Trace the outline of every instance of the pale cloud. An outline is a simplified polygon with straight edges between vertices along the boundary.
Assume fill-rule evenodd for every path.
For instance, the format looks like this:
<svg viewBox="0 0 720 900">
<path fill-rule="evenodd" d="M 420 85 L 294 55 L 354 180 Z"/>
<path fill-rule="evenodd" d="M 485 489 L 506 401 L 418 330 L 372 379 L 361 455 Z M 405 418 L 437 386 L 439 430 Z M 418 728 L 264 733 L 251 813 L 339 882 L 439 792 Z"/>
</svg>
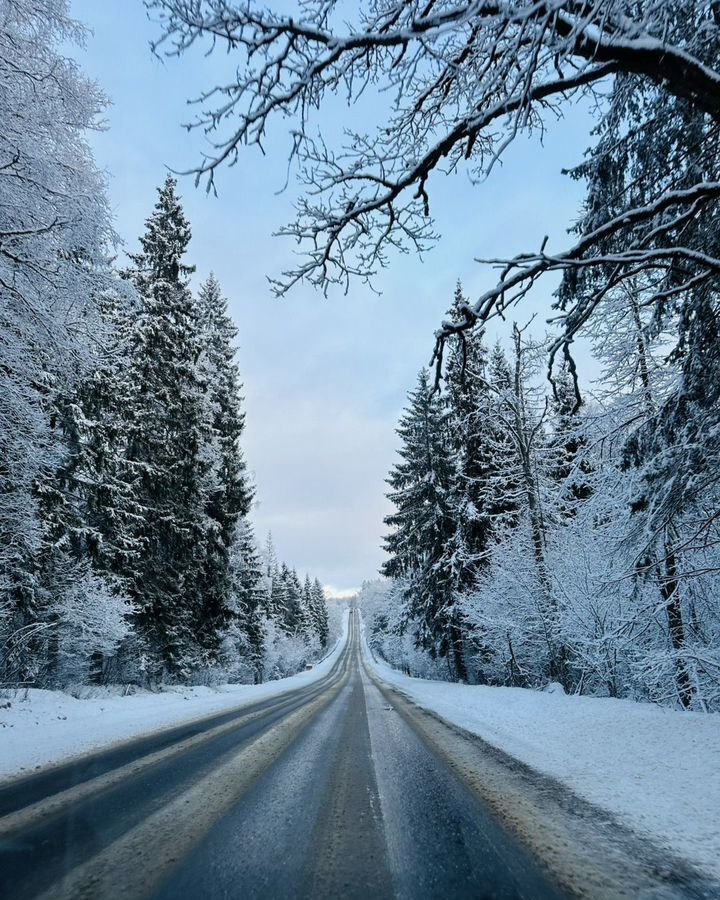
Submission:
<svg viewBox="0 0 720 900">
<path fill-rule="evenodd" d="M 351 599 L 357 595 L 359 589 L 353 588 L 340 589 L 330 585 L 325 584 L 324 587 L 325 594 L 328 600 L 344 600 Z"/>
</svg>

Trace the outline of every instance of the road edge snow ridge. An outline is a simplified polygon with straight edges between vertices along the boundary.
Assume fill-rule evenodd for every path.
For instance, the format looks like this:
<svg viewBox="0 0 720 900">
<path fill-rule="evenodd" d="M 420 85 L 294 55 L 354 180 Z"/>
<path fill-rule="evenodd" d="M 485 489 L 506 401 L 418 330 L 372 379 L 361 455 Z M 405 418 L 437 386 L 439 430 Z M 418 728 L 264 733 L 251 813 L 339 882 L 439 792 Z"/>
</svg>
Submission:
<svg viewBox="0 0 720 900">
<path fill-rule="evenodd" d="M 412 681 L 422 685 L 422 680 L 405 676 L 374 657 L 361 619 L 361 642 L 363 665 L 368 678 L 379 689 L 387 701 L 415 730 L 419 731 L 435 751 L 512 832 L 516 834 L 562 885 L 576 896 L 606 900 L 630 896 L 690 900 L 709 900 L 720 896 L 720 878 L 655 835 L 632 828 L 613 811 L 588 800 L 561 779 L 541 771 L 426 704 Z M 389 669 L 395 677 L 391 683 L 384 677 Z"/>
</svg>

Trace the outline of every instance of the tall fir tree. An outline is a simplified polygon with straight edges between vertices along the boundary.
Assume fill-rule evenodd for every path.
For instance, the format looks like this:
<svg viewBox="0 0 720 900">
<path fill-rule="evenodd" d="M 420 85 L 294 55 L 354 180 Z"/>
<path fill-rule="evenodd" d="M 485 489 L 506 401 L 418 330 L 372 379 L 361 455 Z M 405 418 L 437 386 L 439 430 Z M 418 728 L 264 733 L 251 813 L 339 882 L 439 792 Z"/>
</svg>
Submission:
<svg viewBox="0 0 720 900">
<path fill-rule="evenodd" d="M 251 668 L 254 683 L 263 682 L 264 637 L 263 622 L 267 615 L 267 587 L 262 562 L 256 546 L 252 528 L 246 518 L 241 518 L 234 530 L 234 539 L 230 553 L 231 607 L 233 616 L 226 630 L 235 652 L 243 655 L 245 665 Z"/>
<path fill-rule="evenodd" d="M 479 575 L 490 563 L 491 550 L 502 528 L 498 520 L 498 481 L 507 459 L 502 452 L 503 426 L 498 417 L 498 397 L 489 379 L 489 362 L 482 331 L 459 335 L 448 346 L 444 396 L 447 407 L 449 440 L 454 462 L 450 504 L 455 524 L 454 534 L 445 549 L 446 565 L 451 568 L 456 596 L 471 592 Z M 458 675 L 463 680 L 468 680 L 466 657 L 471 653 L 479 661 L 485 654 L 482 635 L 476 628 L 471 635 L 458 610 L 452 626 L 454 656 Z M 467 301 L 458 282 L 450 315 L 452 319 L 461 322 Z M 483 680 L 482 668 L 478 666 L 474 676 Z"/>
<path fill-rule="evenodd" d="M 126 273 L 136 287 L 142 301 L 132 334 L 132 390 L 128 428 L 127 464 L 134 485 L 135 501 L 142 515 L 135 535 L 141 547 L 131 584 L 131 592 L 138 609 L 137 628 L 150 657 L 150 675 L 183 677 L 213 657 L 227 612 L 206 595 L 206 537 L 212 525 L 209 519 L 208 473 L 217 462 L 205 452 L 212 439 L 206 413 L 206 384 L 198 362 L 202 348 L 202 322 L 187 283 L 193 269 L 182 261 L 192 234 L 176 191 L 176 182 L 170 175 L 158 192 L 158 199 L 141 240 L 141 251 L 131 256 L 133 267 Z"/>
<path fill-rule="evenodd" d="M 401 439 L 400 460 L 391 471 L 388 480 L 391 490 L 388 497 L 397 509 L 384 520 L 393 529 L 385 539 L 385 548 L 390 557 L 383 567 L 384 575 L 402 580 L 404 587 L 405 621 L 414 628 L 418 643 L 435 656 L 448 657 L 453 677 L 463 677 L 464 666 L 457 637 L 456 583 L 452 560 L 448 558 L 446 550 L 456 531 L 451 491 L 454 475 L 448 428 L 448 416 L 444 403 L 433 389 L 425 369 L 419 373 L 416 389 L 409 394 L 409 404 L 396 431 Z"/>
<path fill-rule="evenodd" d="M 132 486 L 126 479 L 125 450 L 126 377 L 128 362 L 127 321 L 134 296 L 120 285 L 99 295 L 96 300 L 103 327 L 94 347 L 93 364 L 71 395 L 56 396 L 53 408 L 55 427 L 63 436 L 65 451 L 60 465 L 37 482 L 38 501 L 43 512 L 43 529 L 47 550 L 42 561 L 45 576 L 57 594 L 64 577 L 72 577 L 72 564 L 103 579 L 106 587 L 100 593 L 112 607 L 123 603 L 126 589 L 126 573 L 131 570 L 138 551 L 138 544 L 133 538 L 133 526 L 137 518 L 134 506 Z M 99 681 L 120 674 L 112 666 L 114 657 L 97 649 L 86 677 Z M 100 594 L 87 605 L 101 604 Z"/>
<path fill-rule="evenodd" d="M 487 372 L 487 351 L 484 345 L 482 332 L 468 335 L 461 335 L 450 345 L 445 375 L 446 386 L 445 395 L 449 413 L 448 424 L 455 465 L 453 489 L 453 505 L 455 512 L 456 534 L 453 542 L 458 588 L 465 589 L 472 585 L 478 571 L 487 560 L 488 549 L 492 540 L 492 524 L 487 493 L 488 481 L 493 468 L 493 457 L 489 432 L 492 404 Z M 467 302 L 458 283 L 450 313 L 453 318 L 459 318 L 461 309 Z"/>
<path fill-rule="evenodd" d="M 235 342 L 237 331 L 227 312 L 227 304 L 216 278 L 211 274 L 199 290 L 197 306 L 201 329 L 201 349 L 198 366 L 204 391 L 206 438 L 203 454 L 206 465 L 203 494 L 206 498 L 206 527 L 202 584 L 204 615 L 209 619 L 209 628 L 223 629 L 229 610 L 233 608 L 231 595 L 234 588 L 245 592 L 245 586 L 234 584 L 230 573 L 230 558 L 241 521 L 249 512 L 253 497 L 240 444 L 244 423 L 239 373 L 235 358 Z M 251 581 L 246 590 L 252 593 L 254 585 Z M 212 643 L 212 633 L 207 636 Z"/>
<path fill-rule="evenodd" d="M 591 482 L 591 466 L 587 452 L 587 440 L 583 430 L 582 407 L 578 408 L 572 378 L 566 365 L 555 376 L 552 403 L 552 417 L 548 451 L 550 476 L 558 485 L 558 497 L 555 505 L 560 519 L 567 519 L 577 512 L 578 504 L 588 499 L 592 493 Z"/>
<path fill-rule="evenodd" d="M 325 592 L 319 580 L 315 578 L 310 587 L 310 606 L 312 613 L 313 624 L 319 638 L 322 647 L 326 647 L 329 636 L 329 617 L 326 597 Z"/>
</svg>

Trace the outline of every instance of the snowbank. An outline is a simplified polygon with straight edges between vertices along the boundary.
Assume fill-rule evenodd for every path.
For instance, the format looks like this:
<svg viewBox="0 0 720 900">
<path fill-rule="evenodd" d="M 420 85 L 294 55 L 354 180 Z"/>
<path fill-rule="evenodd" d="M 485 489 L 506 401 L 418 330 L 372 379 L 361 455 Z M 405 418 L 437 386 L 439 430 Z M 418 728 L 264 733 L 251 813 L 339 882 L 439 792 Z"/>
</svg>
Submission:
<svg viewBox="0 0 720 900">
<path fill-rule="evenodd" d="M 310 671 L 260 685 L 233 685 L 177 688 L 159 693 L 144 693 L 127 696 L 103 696 L 91 699 L 78 699 L 61 692 L 34 689 L 16 692 L 16 696 L 5 699 L 0 695 L 0 779 L 28 774 L 33 770 L 129 739 L 198 719 L 281 694 L 317 680 L 329 672 L 345 645 L 348 632 L 348 613 L 344 617 L 342 634 L 334 649 Z"/>
<path fill-rule="evenodd" d="M 384 663 L 374 660 L 365 646 L 366 661 L 383 680 L 397 687 L 419 704 L 471 732 L 541 772 L 551 775 L 591 802 L 615 814 L 620 821 L 674 851 L 715 877 L 720 877 L 720 715 L 682 712 L 625 700 L 573 696 L 514 688 L 471 686 L 416 679 L 404 675 Z"/>
</svg>

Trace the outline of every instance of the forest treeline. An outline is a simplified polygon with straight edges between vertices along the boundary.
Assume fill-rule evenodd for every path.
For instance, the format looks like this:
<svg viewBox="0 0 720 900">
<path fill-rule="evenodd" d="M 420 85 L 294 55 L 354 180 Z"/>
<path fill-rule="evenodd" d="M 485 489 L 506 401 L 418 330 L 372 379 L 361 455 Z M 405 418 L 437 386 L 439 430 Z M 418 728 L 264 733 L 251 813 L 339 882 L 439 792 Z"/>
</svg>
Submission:
<svg viewBox="0 0 720 900">
<path fill-rule="evenodd" d="M 112 228 L 104 184 L 86 140 L 106 102 L 99 91 L 61 51 L 66 42 L 84 38 L 61 0 L 37 4 L 8 0 L 1 5 L 0 50 L 0 380 L 0 684 L 56 687 L 86 681 L 156 685 L 166 681 L 223 679 L 257 681 L 294 672 L 326 647 L 329 636 L 328 611 L 322 586 L 278 561 L 271 540 L 260 554 L 248 518 L 254 493 L 240 446 L 244 422 L 235 347 L 236 333 L 219 283 L 212 274 L 193 292 L 186 254 L 191 234 L 172 176 L 165 179 L 136 251 L 122 271 L 111 260 L 119 241 Z"/>
<path fill-rule="evenodd" d="M 565 691 L 642 699 L 700 709 L 716 709 L 720 698 L 720 590 L 716 487 L 699 465 L 695 473 L 703 488 L 689 496 L 677 492 L 658 528 L 653 496 L 657 490 L 672 491 L 683 472 L 678 456 L 703 450 L 678 443 L 699 432 L 718 411 L 706 404 L 717 393 L 718 346 L 714 337 L 693 351 L 701 357 L 669 352 L 669 337 L 640 301 L 642 295 L 624 291 L 607 300 L 593 332 L 593 352 L 603 369 L 591 395 L 579 409 L 569 367 L 561 367 L 551 387 L 544 376 L 548 342 L 530 338 L 528 328 L 512 327 L 509 352 L 499 343 L 489 346 L 480 330 L 450 341 L 442 391 L 427 370 L 421 370 L 398 427 L 399 459 L 388 478 L 394 511 L 387 519 L 385 581 L 366 583 L 360 600 L 371 623 L 371 644 L 390 662 L 413 674 L 486 684 L 533 687 L 561 684 Z M 458 285 L 450 318 L 459 317 L 466 301 Z M 672 414 L 673 430 L 662 440 L 659 431 Z M 695 320 L 692 328 L 715 329 L 714 321 Z M 703 388 L 692 376 L 716 379 Z"/>
<path fill-rule="evenodd" d="M 372 283 L 397 251 L 421 254 L 437 241 L 434 202 L 438 185 L 457 172 L 479 187 L 477 216 L 492 219 L 480 187 L 519 139 L 542 134 L 579 103 L 592 115 L 589 150 L 568 175 L 585 187 L 585 200 L 563 246 L 550 239 L 551 224 L 538 226 L 537 242 L 524 251 L 483 260 L 497 271 L 481 293 L 457 301 L 435 333 L 432 376 L 421 375 L 400 424 L 401 460 L 390 474 L 389 595 L 377 609 L 378 588 L 369 588 L 378 648 L 395 661 L 472 681 L 535 686 L 559 682 L 566 690 L 645 698 L 693 709 L 718 708 L 720 679 L 720 494 L 720 9 L 714 0 L 604 0 L 480 3 L 457 0 L 359 0 L 351 20 L 337 3 L 305 4 L 299 16 L 240 0 L 148 0 L 157 22 L 156 50 L 171 59 L 199 49 L 215 55 L 220 74 L 192 88 L 198 100 L 194 127 L 213 137 L 214 147 L 196 162 L 195 175 L 212 189 L 218 172 L 249 145 L 261 146 L 276 120 L 289 132 L 291 172 L 301 191 L 294 215 L 280 232 L 297 240 L 299 256 L 272 281 L 278 295 L 302 281 L 347 291 L 358 278 Z M 531 300 L 548 310 L 549 338 L 535 346 L 526 327 Z M 483 343 L 488 325 L 519 321 L 499 350 Z M 338 91 L 350 107 L 342 127 L 318 132 L 322 114 L 338 119 Z M 581 360 L 589 343 L 603 371 L 601 379 Z M 432 391 L 438 377 L 446 379 L 441 396 Z"/>
<path fill-rule="evenodd" d="M 373 612 L 376 646 L 392 663 L 472 682 L 537 687 L 559 682 L 566 691 L 645 699 L 695 709 L 717 709 L 720 701 L 720 330 L 716 261 L 720 255 L 717 205 L 702 200 L 679 209 L 662 206 L 694 185 L 718 185 L 718 124 L 694 103 L 629 76 L 616 76 L 596 127 L 597 141 L 571 175 L 586 182 L 586 198 L 575 229 L 584 248 L 599 235 L 588 265 L 566 266 L 552 302 L 565 334 L 538 338 L 538 325 L 508 328 L 502 345 L 487 346 L 483 325 L 459 287 L 443 330 L 442 367 L 421 374 L 399 426 L 400 460 L 388 477 L 395 512 L 387 519 L 390 587 L 368 586 L 365 597 Z M 653 209 L 659 210 L 631 236 L 611 230 L 608 223 L 637 220 Z M 718 28 L 707 26 L 704 51 L 717 59 Z M 576 332 L 584 336 L 583 354 L 573 352 Z"/>
</svg>

